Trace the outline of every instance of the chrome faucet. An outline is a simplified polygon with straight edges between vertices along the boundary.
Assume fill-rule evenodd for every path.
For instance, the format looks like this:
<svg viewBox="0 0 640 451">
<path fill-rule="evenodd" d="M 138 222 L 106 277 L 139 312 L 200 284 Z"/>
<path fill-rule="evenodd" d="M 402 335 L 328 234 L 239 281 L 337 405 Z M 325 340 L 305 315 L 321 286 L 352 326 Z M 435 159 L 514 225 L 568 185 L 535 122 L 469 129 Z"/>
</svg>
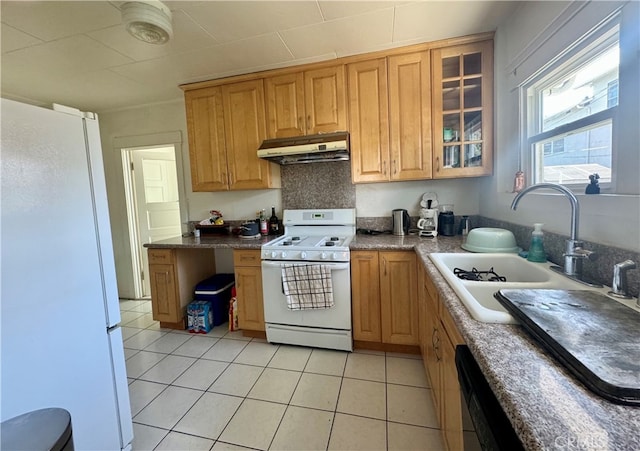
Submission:
<svg viewBox="0 0 640 451">
<path fill-rule="evenodd" d="M 627 299 L 631 298 L 628 288 L 627 277 L 627 271 L 636 268 L 636 263 L 631 260 L 627 260 L 614 265 L 613 279 L 612 284 L 612 290 L 608 293 L 615 297 Z M 638 301 L 640 307 L 640 298 Z"/>
<path fill-rule="evenodd" d="M 569 199 L 571 206 L 571 228 L 570 239 L 566 241 L 564 257 L 564 267 L 560 269 L 564 274 L 574 279 L 579 280 L 584 282 L 582 272 L 582 262 L 586 259 L 592 260 L 596 258 L 596 253 L 583 249 L 583 242 L 578 239 L 579 207 L 578 201 L 574 194 L 568 189 L 561 185 L 553 183 L 540 183 L 529 186 L 518 193 L 511 204 L 511 209 L 516 210 L 519 202 L 522 197 L 533 190 L 542 189 L 552 189 L 561 192 Z M 602 285 L 593 283 L 588 283 L 591 285 Z"/>
</svg>

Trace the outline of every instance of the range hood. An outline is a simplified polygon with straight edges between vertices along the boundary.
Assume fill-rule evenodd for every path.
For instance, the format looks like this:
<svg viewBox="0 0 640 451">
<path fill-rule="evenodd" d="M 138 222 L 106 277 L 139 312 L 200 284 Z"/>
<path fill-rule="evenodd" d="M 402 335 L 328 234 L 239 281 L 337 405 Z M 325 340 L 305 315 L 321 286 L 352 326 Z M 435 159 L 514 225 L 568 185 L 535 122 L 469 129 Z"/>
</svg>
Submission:
<svg viewBox="0 0 640 451">
<path fill-rule="evenodd" d="M 349 137 L 348 132 L 337 132 L 323 134 L 265 140 L 260 147 L 257 153 L 257 157 L 269 160 L 282 165 L 320 162 L 343 161 L 349 160 Z"/>
</svg>

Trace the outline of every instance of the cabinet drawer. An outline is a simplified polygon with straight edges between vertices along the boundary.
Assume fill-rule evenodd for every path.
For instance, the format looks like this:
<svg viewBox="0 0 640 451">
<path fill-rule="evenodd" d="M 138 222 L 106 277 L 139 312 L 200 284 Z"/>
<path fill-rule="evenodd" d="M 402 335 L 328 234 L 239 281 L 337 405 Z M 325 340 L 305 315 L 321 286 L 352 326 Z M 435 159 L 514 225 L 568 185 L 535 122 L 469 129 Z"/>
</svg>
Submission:
<svg viewBox="0 0 640 451">
<path fill-rule="evenodd" d="M 148 249 L 148 256 L 149 264 L 170 264 L 174 262 L 174 255 L 173 250 L 169 249 Z"/>
<path fill-rule="evenodd" d="M 234 266 L 261 266 L 261 257 L 260 250 L 234 250 L 233 256 L 234 260 Z"/>
</svg>

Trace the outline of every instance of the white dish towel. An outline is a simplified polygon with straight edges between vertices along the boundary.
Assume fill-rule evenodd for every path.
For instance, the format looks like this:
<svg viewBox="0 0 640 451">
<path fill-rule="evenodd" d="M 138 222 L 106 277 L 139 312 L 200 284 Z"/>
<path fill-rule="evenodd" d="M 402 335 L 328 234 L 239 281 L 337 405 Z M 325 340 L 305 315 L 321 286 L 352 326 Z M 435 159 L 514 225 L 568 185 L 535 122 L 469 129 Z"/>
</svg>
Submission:
<svg viewBox="0 0 640 451">
<path fill-rule="evenodd" d="M 292 310 L 321 309 L 326 309 L 334 306 L 331 272 L 331 268 L 327 265 L 297 265 L 285 264 L 282 268 L 282 281 L 283 289 L 287 302 L 288 308 Z"/>
</svg>

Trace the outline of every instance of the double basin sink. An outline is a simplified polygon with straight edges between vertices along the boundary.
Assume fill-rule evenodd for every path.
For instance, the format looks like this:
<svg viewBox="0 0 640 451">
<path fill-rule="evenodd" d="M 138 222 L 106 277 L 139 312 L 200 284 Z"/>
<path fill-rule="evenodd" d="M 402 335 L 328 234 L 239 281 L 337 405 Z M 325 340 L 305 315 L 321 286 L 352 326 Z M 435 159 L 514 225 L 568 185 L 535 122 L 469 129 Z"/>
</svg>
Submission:
<svg viewBox="0 0 640 451">
<path fill-rule="evenodd" d="M 454 290 L 473 318 L 478 321 L 487 323 L 518 324 L 517 320 L 494 298 L 494 293 L 502 289 L 546 289 L 594 291 L 607 295 L 608 288 L 594 288 L 575 281 L 550 269 L 552 263 L 533 263 L 515 254 L 499 253 L 434 253 L 429 256 L 443 276 Z M 489 281 L 493 274 L 480 274 L 485 280 L 481 281 L 462 279 L 455 274 L 456 268 L 472 272 L 473 268 L 479 271 L 492 271 L 499 276 L 504 277 L 505 281 Z M 640 311 L 635 305 L 635 300 L 622 300 L 611 297 L 611 299 L 622 303 L 635 310 Z"/>
</svg>

